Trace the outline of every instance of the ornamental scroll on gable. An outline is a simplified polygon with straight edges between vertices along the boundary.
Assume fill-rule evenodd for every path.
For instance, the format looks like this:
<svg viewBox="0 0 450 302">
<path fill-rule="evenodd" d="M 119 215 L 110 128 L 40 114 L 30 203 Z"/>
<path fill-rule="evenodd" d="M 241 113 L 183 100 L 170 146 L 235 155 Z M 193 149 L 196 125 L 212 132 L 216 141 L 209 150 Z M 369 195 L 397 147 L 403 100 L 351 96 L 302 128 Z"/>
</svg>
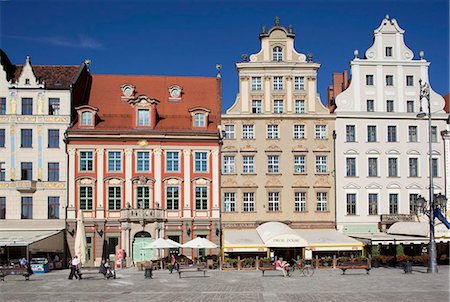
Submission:
<svg viewBox="0 0 450 302">
<path fill-rule="evenodd" d="M 168 87 L 169 95 L 169 102 L 178 102 L 182 101 L 182 95 L 183 91 L 182 87 L 177 85 L 172 85 Z"/>
</svg>

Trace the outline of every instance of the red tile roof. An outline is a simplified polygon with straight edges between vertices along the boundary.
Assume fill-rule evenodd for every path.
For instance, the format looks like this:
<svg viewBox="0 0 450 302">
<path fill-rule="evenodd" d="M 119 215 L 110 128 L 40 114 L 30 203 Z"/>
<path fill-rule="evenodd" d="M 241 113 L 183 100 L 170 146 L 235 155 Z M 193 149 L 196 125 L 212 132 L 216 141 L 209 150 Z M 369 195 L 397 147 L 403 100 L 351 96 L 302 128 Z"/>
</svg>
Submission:
<svg viewBox="0 0 450 302">
<path fill-rule="evenodd" d="M 445 112 L 450 113 L 450 93 L 448 93 L 444 96 L 445 104 L 444 108 Z"/>
<path fill-rule="evenodd" d="M 72 84 L 80 70 L 80 65 L 70 65 L 66 66 L 62 65 L 32 65 L 33 71 L 39 82 L 45 82 L 46 89 L 69 89 L 71 84 Z M 24 65 L 15 65 L 15 69 L 14 74 L 12 81 L 15 82 L 20 77 Z"/>
<path fill-rule="evenodd" d="M 220 117 L 220 84 L 218 79 L 213 77 L 164 76 L 115 75 L 109 75 L 93 74 L 92 79 L 92 84 L 87 104 L 97 108 L 99 120 L 94 130 L 90 129 L 82 130 L 90 132 L 98 130 L 112 130 L 140 132 L 144 131 L 163 132 L 216 132 Z M 121 100 L 122 92 L 120 87 L 124 84 L 135 85 L 135 96 L 144 95 L 151 99 L 160 101 L 156 106 L 158 116 L 156 125 L 154 129 L 136 129 L 132 114 L 135 109 L 126 101 Z M 188 110 L 196 107 L 203 107 L 210 110 L 208 128 L 201 130 L 193 130 L 191 115 Z M 181 102 L 169 102 L 169 88 L 172 84 L 182 87 Z M 80 131 L 77 120 L 71 130 Z"/>
</svg>

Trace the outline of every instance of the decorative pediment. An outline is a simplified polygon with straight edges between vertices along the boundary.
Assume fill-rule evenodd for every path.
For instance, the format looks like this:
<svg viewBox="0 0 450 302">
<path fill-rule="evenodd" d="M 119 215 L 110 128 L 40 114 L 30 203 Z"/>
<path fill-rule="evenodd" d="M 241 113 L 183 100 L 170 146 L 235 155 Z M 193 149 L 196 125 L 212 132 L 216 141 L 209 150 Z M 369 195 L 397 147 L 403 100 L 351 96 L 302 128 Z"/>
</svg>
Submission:
<svg viewBox="0 0 450 302">
<path fill-rule="evenodd" d="M 369 189 L 382 189 L 382 186 L 376 183 L 372 183 L 368 185 L 364 188 Z"/>
<path fill-rule="evenodd" d="M 140 95 L 132 99 L 131 97 L 128 101 L 128 103 L 134 107 L 151 107 L 152 105 L 156 105 L 160 102 L 158 100 L 149 98 L 149 97 L 144 95 Z"/>
<path fill-rule="evenodd" d="M 366 150 L 366 154 L 374 154 L 372 155 L 377 154 L 381 154 L 379 150 L 375 149 L 371 149 L 367 151 Z"/>
<path fill-rule="evenodd" d="M 141 175 L 142 176 L 137 176 L 131 179 L 133 183 L 133 184 L 140 185 L 153 185 L 155 181 L 153 178 L 149 178 L 145 176 Z"/>
<path fill-rule="evenodd" d="M 332 186 L 331 185 L 327 176 L 318 176 L 320 177 L 316 177 L 316 182 L 315 180 L 314 187 L 316 188 L 320 188 L 320 187 L 324 188 L 328 188 Z"/>
<path fill-rule="evenodd" d="M 94 185 L 96 181 L 96 179 L 92 177 L 90 177 L 86 176 L 76 177 L 75 182 L 76 182 L 81 185 Z"/>
<path fill-rule="evenodd" d="M 183 181 L 183 179 L 178 177 L 173 177 L 172 175 L 171 177 L 167 177 L 162 180 L 166 185 L 181 185 Z"/>
<path fill-rule="evenodd" d="M 400 152 L 398 150 L 392 149 L 387 151 L 386 150 L 386 154 L 393 155 L 400 155 Z"/>
<path fill-rule="evenodd" d="M 344 189 L 348 189 L 355 190 L 362 188 L 361 187 L 354 183 L 350 183 L 346 185 L 342 188 Z"/>
<path fill-rule="evenodd" d="M 222 187 L 236 187 L 238 186 L 236 181 L 234 177 L 223 177 L 222 175 Z"/>
<path fill-rule="evenodd" d="M 135 86 L 130 84 L 124 84 L 120 86 L 121 92 L 122 90 L 122 96 L 120 96 L 124 99 L 133 98 L 135 94 Z"/>
<path fill-rule="evenodd" d="M 247 144 L 247 145 L 241 148 L 240 151 L 241 152 L 257 152 L 257 148 L 252 146 L 249 144 Z"/>
<path fill-rule="evenodd" d="M 298 144 L 300 145 L 297 145 L 292 148 L 292 152 L 308 152 L 308 150 L 305 146 Z"/>
<path fill-rule="evenodd" d="M 208 185 L 211 181 L 212 180 L 202 177 L 195 177 L 197 178 L 193 178 L 192 181 L 195 185 Z"/>
<path fill-rule="evenodd" d="M 172 85 L 168 87 L 169 95 L 170 95 L 169 100 L 170 101 L 181 101 L 183 92 L 182 89 L 182 87 L 177 85 Z"/>
<path fill-rule="evenodd" d="M 15 84 L 16 84 L 20 87 L 35 88 L 44 88 L 45 83 L 40 83 L 33 70 L 29 56 L 27 56 L 25 65 L 23 65 L 22 71 Z"/>
<path fill-rule="evenodd" d="M 422 190 L 423 188 L 423 187 L 416 183 L 411 183 L 413 184 L 408 184 L 410 185 L 406 186 L 406 189 L 411 189 Z"/>
<path fill-rule="evenodd" d="M 259 186 L 256 183 L 249 179 L 248 179 L 244 181 L 242 185 L 243 188 L 256 188 Z"/>
<path fill-rule="evenodd" d="M 222 147 L 222 151 L 223 153 L 230 152 L 238 152 L 238 149 L 233 145 L 229 145 Z"/>
<path fill-rule="evenodd" d="M 442 154 L 440 152 L 436 150 L 432 150 L 432 155 L 436 155 L 440 156 Z M 429 152 L 427 152 L 427 155 L 429 155 Z"/>
<path fill-rule="evenodd" d="M 345 150 L 344 154 L 349 155 L 356 155 L 360 153 L 356 150 L 354 149 L 350 149 L 346 151 Z"/>
<path fill-rule="evenodd" d="M 330 146 L 329 146 L 323 142 L 320 142 L 315 148 L 313 152 L 330 152 Z"/>
<path fill-rule="evenodd" d="M 406 154 L 411 155 L 420 155 L 420 152 L 416 150 L 411 150 L 413 149 L 409 150 L 406 152 Z"/>
<path fill-rule="evenodd" d="M 283 187 L 283 186 L 279 178 L 277 177 L 270 177 L 266 182 L 265 187 Z"/>
<path fill-rule="evenodd" d="M 274 144 L 273 144 L 269 146 L 268 146 L 266 150 L 264 151 L 267 152 L 282 152 L 282 150 L 278 145 Z"/>
<path fill-rule="evenodd" d="M 388 189 L 401 189 L 401 185 L 398 183 L 390 183 L 385 187 Z"/>
<path fill-rule="evenodd" d="M 297 178 L 293 185 L 291 186 L 294 188 L 307 188 L 310 186 L 305 182 L 303 177 L 297 177 Z"/>
<path fill-rule="evenodd" d="M 108 184 L 109 185 L 121 185 L 124 181 L 124 179 L 116 177 L 107 177 L 105 178 L 104 179 L 104 183 Z"/>
</svg>

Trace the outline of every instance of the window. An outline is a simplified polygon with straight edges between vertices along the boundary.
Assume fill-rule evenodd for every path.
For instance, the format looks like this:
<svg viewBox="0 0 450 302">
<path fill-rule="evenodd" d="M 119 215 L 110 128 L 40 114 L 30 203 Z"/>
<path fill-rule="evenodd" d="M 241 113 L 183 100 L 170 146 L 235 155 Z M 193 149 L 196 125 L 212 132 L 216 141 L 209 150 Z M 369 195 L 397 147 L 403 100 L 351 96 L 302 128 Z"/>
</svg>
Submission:
<svg viewBox="0 0 450 302">
<path fill-rule="evenodd" d="M 208 209 L 207 205 L 208 201 L 207 187 L 205 186 L 197 186 L 199 187 L 195 187 L 195 204 L 196 210 L 206 210 Z"/>
<path fill-rule="evenodd" d="M 169 172 L 178 172 L 179 170 L 179 152 L 168 151 L 167 153 L 166 151 L 166 171 Z"/>
<path fill-rule="evenodd" d="M 235 157 L 233 156 L 224 156 L 224 160 L 223 173 L 234 174 L 235 172 Z"/>
<path fill-rule="evenodd" d="M 89 111 L 85 111 L 81 113 L 81 126 L 92 126 L 93 124 L 93 113 Z"/>
<path fill-rule="evenodd" d="M 438 159 L 434 158 L 432 160 L 432 176 L 434 177 L 438 177 Z"/>
<path fill-rule="evenodd" d="M 51 115 L 59 115 L 60 113 L 60 99 L 58 98 L 49 98 L 49 107 L 48 114 Z"/>
<path fill-rule="evenodd" d="M 346 176 L 349 177 L 356 177 L 356 158 L 346 158 Z"/>
<path fill-rule="evenodd" d="M 283 90 L 283 77 L 281 76 L 274 76 L 273 79 L 273 90 Z"/>
<path fill-rule="evenodd" d="M 5 181 L 6 179 L 6 173 L 5 173 L 6 171 L 5 162 L 0 162 L 0 181 Z"/>
<path fill-rule="evenodd" d="M 346 125 L 346 142 L 354 142 L 356 141 L 355 130 L 355 126 L 353 125 Z"/>
<path fill-rule="evenodd" d="M 398 194 L 394 193 L 390 193 L 392 194 L 389 194 L 389 214 L 398 214 Z"/>
<path fill-rule="evenodd" d="M 6 98 L 2 97 L 1 99 L 0 97 L 0 115 L 6 115 Z M 15 112 L 12 113 L 15 114 Z"/>
<path fill-rule="evenodd" d="M 267 139 L 277 139 L 279 138 L 278 129 L 278 125 L 267 125 Z"/>
<path fill-rule="evenodd" d="M 242 128 L 242 139 L 254 139 L 254 125 L 243 125 Z"/>
<path fill-rule="evenodd" d="M 0 147 L 5 147 L 5 129 L 0 129 Z"/>
<path fill-rule="evenodd" d="M 386 75 L 386 86 L 393 86 L 393 75 Z"/>
<path fill-rule="evenodd" d="M 149 126 L 150 124 L 150 113 L 149 109 L 138 109 L 137 112 L 138 118 L 137 125 L 140 126 Z"/>
<path fill-rule="evenodd" d="M 0 197 L 0 219 L 6 219 L 6 197 Z"/>
<path fill-rule="evenodd" d="M 262 113 L 262 101 L 260 100 L 252 100 L 252 113 L 256 113 L 257 114 Z"/>
<path fill-rule="evenodd" d="M 415 214 L 421 212 L 421 210 L 417 201 L 418 197 L 418 194 L 409 194 L 410 213 L 411 214 Z"/>
<path fill-rule="evenodd" d="M 225 192 L 224 195 L 224 212 L 235 212 L 235 193 L 233 192 Z"/>
<path fill-rule="evenodd" d="M 278 46 L 277 46 L 273 48 L 273 61 L 282 61 L 283 59 L 283 57 L 282 48 Z"/>
<path fill-rule="evenodd" d="M 113 172 L 120 172 L 121 170 L 121 163 L 122 155 L 120 151 L 109 151 L 108 154 L 108 171 Z"/>
<path fill-rule="evenodd" d="M 394 101 L 392 100 L 387 100 L 386 103 L 386 111 L 389 112 L 394 112 Z"/>
<path fill-rule="evenodd" d="M 294 173 L 306 173 L 306 164 L 305 155 L 294 155 Z"/>
<path fill-rule="evenodd" d="M 327 207 L 327 193 L 325 192 L 317 192 L 316 196 L 317 198 L 317 206 L 316 210 L 319 212 L 324 212 L 328 210 Z"/>
<path fill-rule="evenodd" d="M 57 197 L 48 197 L 48 219 L 59 219 L 59 208 L 60 200 L 59 196 L 55 196 Z"/>
<path fill-rule="evenodd" d="M 203 113 L 195 113 L 194 116 L 194 127 L 206 127 L 206 121 L 205 114 Z"/>
<path fill-rule="evenodd" d="M 253 91 L 257 91 L 262 90 L 262 84 L 261 77 L 252 77 L 252 86 L 251 86 Z"/>
<path fill-rule="evenodd" d="M 48 148 L 59 148 L 59 130 L 57 129 L 49 129 L 48 132 Z"/>
<path fill-rule="evenodd" d="M 385 50 L 385 56 L 388 57 L 392 57 L 392 47 L 386 47 Z"/>
<path fill-rule="evenodd" d="M 21 219 L 32 219 L 33 217 L 33 198 L 31 197 L 21 197 Z"/>
<path fill-rule="evenodd" d="M 254 212 L 255 210 L 254 205 L 255 207 L 254 198 L 254 192 L 244 192 L 243 195 L 243 211 L 246 212 Z"/>
<path fill-rule="evenodd" d="M 208 153 L 206 152 L 195 152 L 195 171 L 198 172 L 207 172 L 208 170 Z"/>
<path fill-rule="evenodd" d="M 283 100 L 274 100 L 274 105 L 273 109 L 274 113 L 283 113 Z"/>
<path fill-rule="evenodd" d="M 273 212 L 279 211 L 280 210 L 279 203 L 279 192 L 269 192 L 268 195 L 268 211 Z"/>
<path fill-rule="evenodd" d="M 138 186 L 136 187 L 137 193 L 137 207 L 146 209 L 150 208 L 150 187 L 146 186 Z"/>
<path fill-rule="evenodd" d="M 438 141 L 438 135 L 437 126 L 431 126 L 431 140 L 433 143 L 437 143 Z"/>
<path fill-rule="evenodd" d="M 32 115 L 33 113 L 33 99 L 31 98 L 22 98 L 22 115 Z"/>
<path fill-rule="evenodd" d="M 417 130 L 417 126 L 408 126 L 408 141 L 411 142 L 416 142 L 418 141 Z"/>
<path fill-rule="evenodd" d="M 412 113 L 415 112 L 414 107 L 414 101 L 409 100 L 408 102 L 407 100 L 407 111 L 408 113 Z"/>
<path fill-rule="evenodd" d="M 30 80 L 31 79 L 27 78 L 25 80 L 25 85 L 30 85 Z"/>
<path fill-rule="evenodd" d="M 33 176 L 32 169 L 32 162 L 22 162 L 21 165 L 21 180 L 32 180 Z"/>
<path fill-rule="evenodd" d="M 166 197 L 167 209 L 170 210 L 179 210 L 179 202 L 180 198 L 179 191 L 179 187 L 177 186 L 170 186 L 166 188 Z"/>
<path fill-rule="evenodd" d="M 295 211 L 298 212 L 306 212 L 306 192 L 295 192 Z"/>
<path fill-rule="evenodd" d="M 305 101 L 303 100 L 295 100 L 295 113 L 305 113 Z"/>
<path fill-rule="evenodd" d="M 377 140 L 376 126 L 367 126 L 367 141 L 370 142 L 376 142 Z"/>
<path fill-rule="evenodd" d="M 24 148 L 32 148 L 32 129 L 21 129 L 21 147 Z"/>
<path fill-rule="evenodd" d="M 277 155 L 269 155 L 267 156 L 268 164 L 268 173 L 279 173 L 279 156 Z"/>
<path fill-rule="evenodd" d="M 377 215 L 378 213 L 378 208 L 377 210 L 378 202 L 378 194 L 374 193 L 370 193 L 368 196 L 368 214 L 371 215 Z"/>
<path fill-rule="evenodd" d="M 368 176 L 370 177 L 374 177 L 378 176 L 378 159 L 376 158 L 368 158 Z"/>
<path fill-rule="evenodd" d="M 398 159 L 396 158 L 388 158 L 388 176 L 391 177 L 397 177 L 398 175 L 398 162 L 397 164 Z"/>
<path fill-rule="evenodd" d="M 305 90 L 304 78 L 303 76 L 301 77 L 294 77 L 294 89 L 297 90 Z"/>
<path fill-rule="evenodd" d="M 409 177 L 418 177 L 418 158 L 409 158 Z"/>
<path fill-rule="evenodd" d="M 327 171 L 327 156 L 318 155 L 320 156 L 316 156 L 316 173 L 326 173 Z"/>
<path fill-rule="evenodd" d="M 388 126 L 387 130 L 387 134 L 388 142 L 396 142 L 397 140 L 397 127 L 395 126 Z"/>
<path fill-rule="evenodd" d="M 48 181 L 50 181 L 54 182 L 59 181 L 59 163 L 57 162 L 49 162 L 48 165 Z"/>
<path fill-rule="evenodd" d="M 81 151 L 80 154 L 80 171 L 93 171 L 93 152 L 91 151 Z"/>
<path fill-rule="evenodd" d="M 225 125 L 225 134 L 224 139 L 235 139 L 235 126 L 233 125 Z"/>
<path fill-rule="evenodd" d="M 79 189 L 79 195 L 80 193 L 79 202 L 80 202 L 79 207 L 82 210 L 92 210 L 93 208 L 93 187 L 87 186 L 81 186 Z"/>
<path fill-rule="evenodd" d="M 318 139 L 322 140 L 327 138 L 326 135 L 327 137 L 326 129 L 327 129 L 326 125 L 315 125 L 315 138 Z"/>
<path fill-rule="evenodd" d="M 372 75 L 366 75 L 366 85 L 369 86 L 373 86 L 374 84 L 374 76 Z"/>
<path fill-rule="evenodd" d="M 294 139 L 305 139 L 305 125 L 294 125 Z"/>
<path fill-rule="evenodd" d="M 410 75 L 407 75 L 406 78 L 406 86 L 414 86 L 414 76 Z"/>
<path fill-rule="evenodd" d="M 369 112 L 374 112 L 374 100 L 367 100 L 366 103 L 366 111 Z"/>
<path fill-rule="evenodd" d="M 137 161 L 137 165 L 136 165 L 138 173 L 139 172 L 149 172 L 150 170 L 150 152 L 144 151 L 138 151 L 136 154 Z"/>
<path fill-rule="evenodd" d="M 243 156 L 243 173 L 254 173 L 254 156 Z"/>
<path fill-rule="evenodd" d="M 347 207 L 347 215 L 356 215 L 356 194 L 352 193 L 350 193 L 346 195 Z"/>
<path fill-rule="evenodd" d="M 121 187 L 117 186 L 111 186 L 109 187 L 108 188 L 108 210 L 120 210 L 121 206 Z"/>
</svg>

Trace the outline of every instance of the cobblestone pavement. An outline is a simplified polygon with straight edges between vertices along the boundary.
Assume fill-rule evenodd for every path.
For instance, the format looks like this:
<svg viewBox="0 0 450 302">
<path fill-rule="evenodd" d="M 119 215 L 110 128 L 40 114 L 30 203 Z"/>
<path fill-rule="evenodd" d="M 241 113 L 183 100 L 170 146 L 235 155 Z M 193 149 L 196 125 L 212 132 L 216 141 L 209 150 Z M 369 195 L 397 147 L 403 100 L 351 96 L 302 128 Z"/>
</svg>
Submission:
<svg viewBox="0 0 450 302">
<path fill-rule="evenodd" d="M 67 280 L 68 270 L 52 272 L 44 275 L 32 275 L 30 281 L 26 281 L 20 276 L 7 276 L 5 282 L 0 282 L 0 301 L 108 301 L 217 301 L 306 301 L 310 302 L 329 301 L 409 301 L 449 301 L 449 266 L 441 266 L 438 275 L 427 274 L 425 267 L 414 267 L 414 273 L 407 275 L 399 268 L 374 268 L 368 276 L 364 270 L 348 271 L 345 276 L 338 270 L 329 269 L 317 270 L 312 277 L 294 276 L 290 278 L 283 278 L 279 272 L 267 272 L 264 278 L 259 271 L 209 271 L 205 279 L 201 273 L 187 273 L 179 279 L 177 274 L 170 274 L 166 271 L 158 271 L 154 273 L 154 280 L 144 279 L 143 273 L 133 269 L 119 270 L 116 280 L 106 280 L 94 271 L 84 271 L 84 280 Z"/>
</svg>

